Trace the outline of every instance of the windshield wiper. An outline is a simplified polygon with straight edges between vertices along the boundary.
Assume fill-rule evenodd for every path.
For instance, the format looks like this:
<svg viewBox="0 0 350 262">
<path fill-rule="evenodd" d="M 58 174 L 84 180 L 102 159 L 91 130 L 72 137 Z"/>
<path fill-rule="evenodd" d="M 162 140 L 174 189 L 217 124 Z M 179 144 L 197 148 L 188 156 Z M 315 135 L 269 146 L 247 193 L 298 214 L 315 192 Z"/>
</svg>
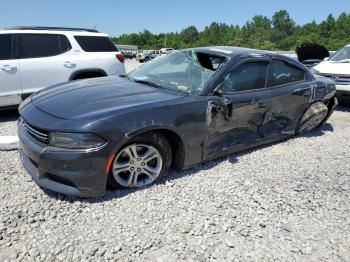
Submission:
<svg viewBox="0 0 350 262">
<path fill-rule="evenodd" d="M 125 74 L 121 74 L 120 76 L 119 74 L 119 77 L 124 78 L 130 79 L 130 77 L 129 76 Z"/>
<path fill-rule="evenodd" d="M 163 88 L 163 86 L 157 84 L 150 81 L 145 80 L 141 80 L 133 79 L 130 78 L 132 81 L 143 84 L 153 87 L 158 88 Z"/>
</svg>

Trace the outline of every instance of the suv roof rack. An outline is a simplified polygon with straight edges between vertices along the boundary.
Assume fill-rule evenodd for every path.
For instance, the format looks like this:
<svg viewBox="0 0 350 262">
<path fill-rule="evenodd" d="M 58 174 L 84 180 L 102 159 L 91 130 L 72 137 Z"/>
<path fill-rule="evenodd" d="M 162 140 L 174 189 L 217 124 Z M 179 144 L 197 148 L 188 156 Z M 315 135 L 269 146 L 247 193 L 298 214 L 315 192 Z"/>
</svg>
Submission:
<svg viewBox="0 0 350 262">
<path fill-rule="evenodd" d="M 17 27 L 6 28 L 6 30 L 47 30 L 64 31 L 84 31 L 89 32 L 98 33 L 100 32 L 95 29 L 78 28 L 60 27 L 55 27 L 37 26 L 15 26 Z"/>
</svg>

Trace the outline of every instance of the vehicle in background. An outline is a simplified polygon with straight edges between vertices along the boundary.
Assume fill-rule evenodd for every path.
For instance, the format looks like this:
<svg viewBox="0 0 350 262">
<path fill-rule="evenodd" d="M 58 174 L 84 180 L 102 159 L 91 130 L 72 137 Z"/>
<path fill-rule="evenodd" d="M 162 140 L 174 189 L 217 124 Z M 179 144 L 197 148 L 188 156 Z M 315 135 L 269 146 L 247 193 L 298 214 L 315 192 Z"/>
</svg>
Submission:
<svg viewBox="0 0 350 262">
<path fill-rule="evenodd" d="M 80 196 L 102 196 L 108 188 L 138 188 L 152 184 L 166 174 L 171 166 L 176 169 L 187 169 L 206 161 L 239 151 L 287 139 L 295 135 L 304 134 L 320 126 L 329 118 L 337 104 L 334 82 L 326 78 L 318 79 L 301 63 L 288 57 L 264 51 L 230 47 L 206 47 L 181 50 L 153 60 L 124 76 L 80 81 L 73 84 L 63 84 L 56 88 L 43 90 L 21 104 L 18 128 L 21 160 L 26 170 L 41 187 L 66 194 Z"/>
<path fill-rule="evenodd" d="M 166 55 L 171 53 L 175 51 L 173 48 L 164 48 L 160 49 L 160 51 L 162 55 Z"/>
<path fill-rule="evenodd" d="M 100 33 L 93 29 L 70 28 L 54 27 L 16 27 L 0 31 L 0 108 L 17 106 L 28 96 L 46 87 L 63 82 L 81 79 L 108 76 L 114 76 L 125 74 L 124 57 L 118 50 L 109 38 L 107 34 Z"/>
<path fill-rule="evenodd" d="M 330 54 L 327 48 L 322 45 L 318 44 L 312 44 L 306 43 L 301 45 L 296 48 L 296 52 L 298 59 L 298 61 L 302 63 L 309 68 L 310 68 L 318 64 L 324 60 L 325 58 L 330 56 Z"/>
<path fill-rule="evenodd" d="M 136 58 L 136 53 L 132 51 L 122 51 L 123 56 L 124 54 L 125 59 L 132 59 Z"/>
<path fill-rule="evenodd" d="M 151 60 L 160 56 L 161 55 L 161 51 L 159 50 L 151 50 L 150 53 L 149 57 L 150 59 Z"/>
<path fill-rule="evenodd" d="M 350 101 L 350 45 L 347 45 L 339 50 L 330 57 L 325 59 L 325 60 L 314 67 L 310 70 L 316 75 L 326 77 L 333 80 L 336 84 L 337 93 L 338 99 Z"/>
<path fill-rule="evenodd" d="M 136 54 L 136 60 L 141 63 L 145 62 L 148 58 L 148 54 L 146 50 L 143 50 L 139 52 Z"/>
<path fill-rule="evenodd" d="M 136 55 L 136 59 L 141 63 L 149 61 L 161 55 L 161 54 L 160 50 L 143 50 Z"/>
</svg>

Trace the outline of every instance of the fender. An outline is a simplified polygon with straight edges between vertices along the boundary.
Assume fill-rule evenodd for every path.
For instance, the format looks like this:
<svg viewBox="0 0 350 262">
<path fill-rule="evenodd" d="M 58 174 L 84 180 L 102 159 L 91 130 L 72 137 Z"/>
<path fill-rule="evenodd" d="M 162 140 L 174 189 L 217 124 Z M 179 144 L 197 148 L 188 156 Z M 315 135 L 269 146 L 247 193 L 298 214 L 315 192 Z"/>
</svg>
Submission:
<svg viewBox="0 0 350 262">
<path fill-rule="evenodd" d="M 102 78 L 104 76 L 108 76 L 106 72 L 104 70 L 97 68 L 91 68 L 89 69 L 85 69 L 76 71 L 72 73 L 69 79 L 69 81 L 75 80 L 74 79 L 75 77 L 80 74 L 94 73 L 98 73 L 101 74 Z"/>
</svg>

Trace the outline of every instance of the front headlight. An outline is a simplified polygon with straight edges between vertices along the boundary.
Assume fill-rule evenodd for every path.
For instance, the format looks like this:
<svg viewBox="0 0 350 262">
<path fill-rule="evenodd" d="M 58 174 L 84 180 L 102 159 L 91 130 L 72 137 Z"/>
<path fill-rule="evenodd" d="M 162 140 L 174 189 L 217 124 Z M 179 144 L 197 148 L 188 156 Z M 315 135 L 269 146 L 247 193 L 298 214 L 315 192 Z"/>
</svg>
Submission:
<svg viewBox="0 0 350 262">
<path fill-rule="evenodd" d="M 315 75 L 319 75 L 321 73 L 319 71 L 313 68 L 312 69 L 311 67 L 310 72 Z"/>
<path fill-rule="evenodd" d="M 97 135 L 88 133 L 65 133 L 53 132 L 49 134 L 49 146 L 61 148 L 72 149 L 91 149 L 99 147 L 106 143 L 104 139 Z"/>
</svg>

